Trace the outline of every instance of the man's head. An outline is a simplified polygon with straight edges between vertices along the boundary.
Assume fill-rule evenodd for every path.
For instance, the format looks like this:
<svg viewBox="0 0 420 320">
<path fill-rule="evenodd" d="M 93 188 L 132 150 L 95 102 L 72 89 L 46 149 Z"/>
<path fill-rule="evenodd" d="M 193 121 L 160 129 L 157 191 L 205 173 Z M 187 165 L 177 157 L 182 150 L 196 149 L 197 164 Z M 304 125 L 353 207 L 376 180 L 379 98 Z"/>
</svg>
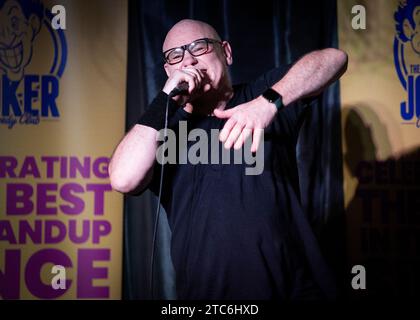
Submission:
<svg viewBox="0 0 420 320">
<path fill-rule="evenodd" d="M 166 61 L 164 67 L 169 78 L 174 70 L 181 69 L 188 67 L 192 67 L 205 71 L 207 83 L 211 86 L 207 86 L 207 91 L 211 89 L 216 90 L 223 90 L 226 86 L 230 86 L 230 80 L 228 72 L 228 66 L 232 64 L 232 53 L 230 45 L 227 41 L 222 41 L 213 27 L 206 23 L 195 20 L 185 19 L 175 24 L 167 34 L 162 48 L 164 53 L 170 49 L 180 47 L 191 43 L 198 39 L 206 38 L 216 40 L 218 40 L 208 44 L 208 52 L 199 56 L 193 56 L 185 49 L 183 60 L 174 64 L 170 64 Z"/>
</svg>

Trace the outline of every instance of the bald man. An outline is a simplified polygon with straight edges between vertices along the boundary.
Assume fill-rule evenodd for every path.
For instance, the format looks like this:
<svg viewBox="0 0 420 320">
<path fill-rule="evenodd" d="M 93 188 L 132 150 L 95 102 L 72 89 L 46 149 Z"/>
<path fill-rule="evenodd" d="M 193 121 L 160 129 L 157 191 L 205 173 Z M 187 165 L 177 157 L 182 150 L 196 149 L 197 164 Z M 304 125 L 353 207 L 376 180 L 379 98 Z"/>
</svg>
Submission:
<svg viewBox="0 0 420 320">
<path fill-rule="evenodd" d="M 184 121 L 189 130 L 200 129 L 211 135 L 211 130 L 220 129 L 218 144 L 231 151 L 244 148 L 244 142 L 251 140 L 251 152 L 263 150 L 264 168 L 259 175 L 245 175 L 246 163 L 179 163 L 166 165 L 161 203 L 166 210 L 172 233 L 171 254 L 176 273 L 177 294 L 179 299 L 267 299 L 290 300 L 334 298 L 335 286 L 299 201 L 299 188 L 295 149 L 300 121 L 304 109 L 310 105 L 309 101 L 344 73 L 347 65 L 347 55 L 340 50 L 329 48 L 309 53 L 291 66 L 284 66 L 266 73 L 250 84 L 232 85 L 227 68 L 233 63 L 232 49 L 229 42 L 222 40 L 212 26 L 197 20 L 182 20 L 173 26 L 166 36 L 162 49 L 165 62 L 164 66 L 168 79 L 147 110 L 117 146 L 109 166 L 111 185 L 117 191 L 129 194 L 137 194 L 148 188 L 158 196 L 160 167 L 157 163 L 156 152 L 159 146 L 158 133 L 164 126 L 165 106 L 168 101 L 169 129 L 176 129 Z M 172 97 L 170 92 L 183 83 L 188 83 L 188 91 Z M 188 141 L 185 149 L 178 151 L 188 153 L 192 144 Z"/>
</svg>

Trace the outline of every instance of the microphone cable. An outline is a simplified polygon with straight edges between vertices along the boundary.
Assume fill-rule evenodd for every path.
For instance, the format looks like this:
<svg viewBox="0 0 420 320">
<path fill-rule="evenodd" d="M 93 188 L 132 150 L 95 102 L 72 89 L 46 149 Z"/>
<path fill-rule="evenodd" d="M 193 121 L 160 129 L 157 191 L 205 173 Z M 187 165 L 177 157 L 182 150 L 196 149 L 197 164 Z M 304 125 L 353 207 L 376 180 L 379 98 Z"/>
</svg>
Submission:
<svg viewBox="0 0 420 320">
<path fill-rule="evenodd" d="M 159 187 L 158 198 L 157 208 L 155 218 L 153 232 L 152 247 L 150 265 L 150 281 L 149 286 L 150 294 L 153 301 L 154 298 L 154 289 L 153 285 L 154 269 L 154 260 L 156 245 L 156 239 L 157 235 L 159 218 L 160 214 L 163 179 L 164 169 L 164 157 L 166 141 L 167 134 L 168 120 L 168 115 L 169 101 L 173 95 L 172 91 L 168 96 L 166 102 L 165 118 L 164 131 L 164 136 L 162 152 L 161 161 L 161 167 Z"/>
</svg>

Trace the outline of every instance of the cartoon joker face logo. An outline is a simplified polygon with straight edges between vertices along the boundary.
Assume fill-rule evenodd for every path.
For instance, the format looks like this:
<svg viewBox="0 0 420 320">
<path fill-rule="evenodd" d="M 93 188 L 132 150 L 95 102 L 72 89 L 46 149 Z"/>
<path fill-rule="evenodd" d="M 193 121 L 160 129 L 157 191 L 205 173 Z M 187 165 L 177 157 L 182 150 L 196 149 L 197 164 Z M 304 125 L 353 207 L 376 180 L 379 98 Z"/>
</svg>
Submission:
<svg viewBox="0 0 420 320">
<path fill-rule="evenodd" d="M 420 0 L 409 0 L 407 1 L 401 1 L 397 11 L 394 16 L 396 23 L 396 28 L 397 34 L 400 40 L 404 43 L 410 42 L 412 50 L 420 56 Z"/>
<path fill-rule="evenodd" d="M 29 63 L 31 59 L 33 50 L 32 46 L 36 36 L 40 31 L 43 18 L 43 4 L 38 0 L 0 0 L 0 67 L 6 74 L 9 79 L 13 81 L 20 81 L 24 74 L 24 69 Z"/>
</svg>

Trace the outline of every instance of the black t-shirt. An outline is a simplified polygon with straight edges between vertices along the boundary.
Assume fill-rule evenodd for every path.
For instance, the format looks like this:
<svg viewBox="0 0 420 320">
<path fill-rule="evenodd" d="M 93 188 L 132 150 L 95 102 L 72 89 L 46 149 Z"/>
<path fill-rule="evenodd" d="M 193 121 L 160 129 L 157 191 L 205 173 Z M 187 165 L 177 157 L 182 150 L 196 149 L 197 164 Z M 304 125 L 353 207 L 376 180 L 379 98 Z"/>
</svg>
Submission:
<svg viewBox="0 0 420 320">
<path fill-rule="evenodd" d="M 300 206 L 298 176 L 295 150 L 301 120 L 307 103 L 298 102 L 288 106 L 279 112 L 264 134 L 264 169 L 260 175 L 245 175 L 245 168 L 256 166 L 244 163 L 235 165 L 232 150 L 229 164 L 211 162 L 210 153 L 211 129 L 222 129 L 226 121 L 212 116 L 198 116 L 179 109 L 171 119 L 170 126 L 177 134 L 179 121 L 187 121 L 188 133 L 197 128 L 205 130 L 209 135 L 208 154 L 209 164 L 165 164 L 163 190 L 161 202 L 167 213 L 172 234 L 171 253 L 176 275 L 177 294 L 179 299 L 313 299 L 334 296 L 334 286 L 307 219 Z M 229 101 L 227 109 L 254 99 L 284 76 L 289 66 L 285 66 L 268 72 L 252 83 L 234 86 L 234 97 Z M 152 183 L 148 187 L 157 195 L 159 190 L 160 164 L 155 164 Z M 190 140 L 187 145 L 187 150 L 198 143 Z M 220 155 L 223 147 L 218 141 Z M 177 149 L 180 153 L 189 151 Z"/>
</svg>

